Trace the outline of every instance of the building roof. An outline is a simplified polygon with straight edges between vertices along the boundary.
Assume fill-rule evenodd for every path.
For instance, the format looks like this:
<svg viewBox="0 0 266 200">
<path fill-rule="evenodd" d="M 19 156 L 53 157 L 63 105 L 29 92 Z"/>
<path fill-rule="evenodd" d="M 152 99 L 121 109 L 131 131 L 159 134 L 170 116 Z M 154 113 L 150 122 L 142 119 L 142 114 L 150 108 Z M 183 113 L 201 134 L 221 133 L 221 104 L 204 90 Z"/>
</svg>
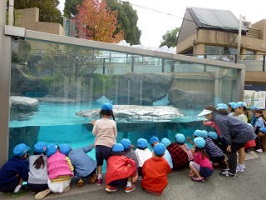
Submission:
<svg viewBox="0 0 266 200">
<path fill-rule="evenodd" d="M 189 7 L 191 8 L 187 8 L 187 10 L 190 14 L 196 24 L 198 28 L 215 29 L 220 29 L 238 31 L 239 27 L 239 21 L 235 15 L 230 11 L 226 10 L 222 10 L 212 9 L 203 8 Z M 242 26 L 242 31 L 246 31 L 246 28 Z"/>
</svg>

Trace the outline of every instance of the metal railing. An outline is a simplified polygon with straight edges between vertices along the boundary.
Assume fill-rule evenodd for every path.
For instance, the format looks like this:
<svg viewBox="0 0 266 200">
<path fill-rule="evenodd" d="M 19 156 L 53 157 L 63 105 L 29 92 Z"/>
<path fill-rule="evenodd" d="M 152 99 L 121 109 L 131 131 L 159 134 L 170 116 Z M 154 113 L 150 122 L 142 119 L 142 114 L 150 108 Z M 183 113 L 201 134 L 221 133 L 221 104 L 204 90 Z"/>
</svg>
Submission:
<svg viewBox="0 0 266 200">
<path fill-rule="evenodd" d="M 241 54 L 240 57 L 239 62 L 240 64 L 244 64 L 246 67 L 246 71 L 265 72 L 266 70 L 266 54 L 258 54 L 254 55 L 246 54 Z M 237 56 L 236 54 L 232 55 L 206 54 L 193 54 L 195 55 L 190 54 L 186 54 L 187 56 L 191 56 L 196 57 L 201 59 L 216 60 L 222 61 L 226 62 L 237 63 Z"/>
</svg>

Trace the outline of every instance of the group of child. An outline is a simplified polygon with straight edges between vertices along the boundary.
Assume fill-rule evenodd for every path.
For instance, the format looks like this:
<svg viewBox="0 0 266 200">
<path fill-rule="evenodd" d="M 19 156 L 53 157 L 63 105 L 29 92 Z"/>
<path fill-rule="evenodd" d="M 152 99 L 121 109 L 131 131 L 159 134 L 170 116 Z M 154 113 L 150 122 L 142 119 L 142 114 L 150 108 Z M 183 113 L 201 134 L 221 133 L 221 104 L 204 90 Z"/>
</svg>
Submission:
<svg viewBox="0 0 266 200">
<path fill-rule="evenodd" d="M 135 183 L 139 180 L 143 189 L 155 195 L 161 195 L 168 183 L 167 175 L 173 170 L 177 170 L 188 167 L 190 168 L 189 176 L 194 181 L 203 182 L 212 175 L 214 167 L 220 166 L 222 169 L 221 175 L 228 176 L 234 169 L 234 161 L 235 157 L 233 152 L 238 150 L 239 156 L 239 162 L 238 169 L 235 165 L 237 172 L 244 172 L 245 144 L 254 139 L 255 145 L 246 147 L 246 150 L 258 145 L 257 150 L 261 149 L 265 150 L 264 146 L 259 146 L 266 133 L 266 128 L 260 120 L 263 116 L 258 114 L 258 109 L 253 108 L 254 114 L 250 126 L 254 127 L 254 131 L 257 135 L 256 140 L 251 133 L 244 142 L 237 143 L 238 148 L 234 148 L 235 143 L 224 133 L 214 111 L 216 109 L 220 112 L 226 112 L 232 108 L 236 111 L 232 114 L 225 113 L 224 115 L 231 115 L 240 119 L 247 119 L 243 116 L 246 106 L 242 101 L 237 103 L 219 104 L 214 110 L 210 109 L 205 109 L 198 116 L 205 116 L 208 120 L 203 122 L 204 125 L 213 127 L 216 131 L 195 130 L 193 134 L 193 140 L 180 133 L 175 134 L 175 141 L 171 142 L 167 137 L 160 139 L 156 136 L 151 137 L 149 141 L 152 150 L 150 150 L 148 142 L 145 138 L 141 138 L 137 139 L 136 148 L 127 137 L 119 142 L 116 141 L 117 135 L 117 129 L 112 104 L 108 103 L 103 104 L 100 111 L 100 119 L 92 121 L 93 127 L 92 133 L 95 137 L 95 141 L 93 145 L 81 148 L 73 149 L 67 144 L 58 145 L 41 142 L 37 142 L 34 146 L 34 155 L 29 156 L 28 152 L 31 149 L 24 143 L 19 144 L 13 149 L 14 156 L 7 161 L 0 170 L 0 191 L 5 192 L 18 192 L 23 186 L 23 182 L 27 182 L 27 186 L 29 190 L 35 192 L 35 199 L 42 199 L 47 196 L 50 192 L 59 193 L 68 191 L 73 177 L 78 178 L 77 187 L 83 186 L 86 180 L 90 183 L 102 184 L 104 178 L 106 185 L 105 190 L 108 192 L 114 192 L 118 191 L 119 187 L 123 187 L 125 192 L 130 193 L 136 189 Z M 95 146 L 96 161 L 86 154 Z M 107 165 L 105 177 L 103 177 L 102 168 L 105 159 Z M 187 141 L 193 145 L 191 149 L 186 143 Z M 212 121 L 209 115 L 214 115 L 214 120 Z M 225 160 L 226 154 L 228 158 L 228 165 Z M 244 147 L 244 153 L 240 150 Z"/>
</svg>

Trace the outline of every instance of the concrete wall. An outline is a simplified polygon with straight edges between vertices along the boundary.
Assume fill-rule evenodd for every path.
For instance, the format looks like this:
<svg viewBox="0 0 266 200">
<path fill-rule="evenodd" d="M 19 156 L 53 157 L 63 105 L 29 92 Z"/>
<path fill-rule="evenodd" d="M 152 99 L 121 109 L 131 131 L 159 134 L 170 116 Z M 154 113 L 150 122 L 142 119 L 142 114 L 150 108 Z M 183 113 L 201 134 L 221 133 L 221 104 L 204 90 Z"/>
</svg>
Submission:
<svg viewBox="0 0 266 200">
<path fill-rule="evenodd" d="M 15 13 L 15 26 L 22 27 L 26 28 L 26 29 L 38 31 L 43 32 L 52 33 L 50 34 L 64 35 L 64 30 L 60 23 L 43 22 L 39 22 L 39 8 L 27 8 L 29 9 L 24 9 L 16 10 Z"/>
</svg>

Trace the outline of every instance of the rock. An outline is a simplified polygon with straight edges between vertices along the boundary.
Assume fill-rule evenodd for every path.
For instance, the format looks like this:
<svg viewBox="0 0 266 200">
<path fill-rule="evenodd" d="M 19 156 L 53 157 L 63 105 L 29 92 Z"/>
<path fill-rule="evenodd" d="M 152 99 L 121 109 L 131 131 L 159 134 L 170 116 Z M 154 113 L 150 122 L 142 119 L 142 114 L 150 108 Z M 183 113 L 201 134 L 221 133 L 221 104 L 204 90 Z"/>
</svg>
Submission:
<svg viewBox="0 0 266 200">
<path fill-rule="evenodd" d="M 204 91 L 187 91 L 176 88 L 171 88 L 173 89 L 169 90 L 169 99 L 172 105 L 179 108 L 186 109 L 201 109 L 206 106 L 211 105 L 213 105 L 214 94 L 212 92 Z"/>
<path fill-rule="evenodd" d="M 177 108 L 170 106 L 146 106 L 126 105 L 114 105 L 113 107 L 113 111 L 117 122 L 164 122 L 171 121 L 176 118 L 179 118 L 184 117 L 184 114 L 180 112 Z M 86 117 L 92 119 L 98 119 L 99 117 L 99 109 L 93 109 L 91 110 L 87 110 L 78 112 L 75 114 L 82 117 Z"/>
<path fill-rule="evenodd" d="M 37 99 L 28 97 L 16 96 L 11 96 L 10 99 L 10 104 L 12 109 L 15 110 L 23 112 L 32 111 L 33 111 L 38 109 L 39 101 Z"/>
</svg>

